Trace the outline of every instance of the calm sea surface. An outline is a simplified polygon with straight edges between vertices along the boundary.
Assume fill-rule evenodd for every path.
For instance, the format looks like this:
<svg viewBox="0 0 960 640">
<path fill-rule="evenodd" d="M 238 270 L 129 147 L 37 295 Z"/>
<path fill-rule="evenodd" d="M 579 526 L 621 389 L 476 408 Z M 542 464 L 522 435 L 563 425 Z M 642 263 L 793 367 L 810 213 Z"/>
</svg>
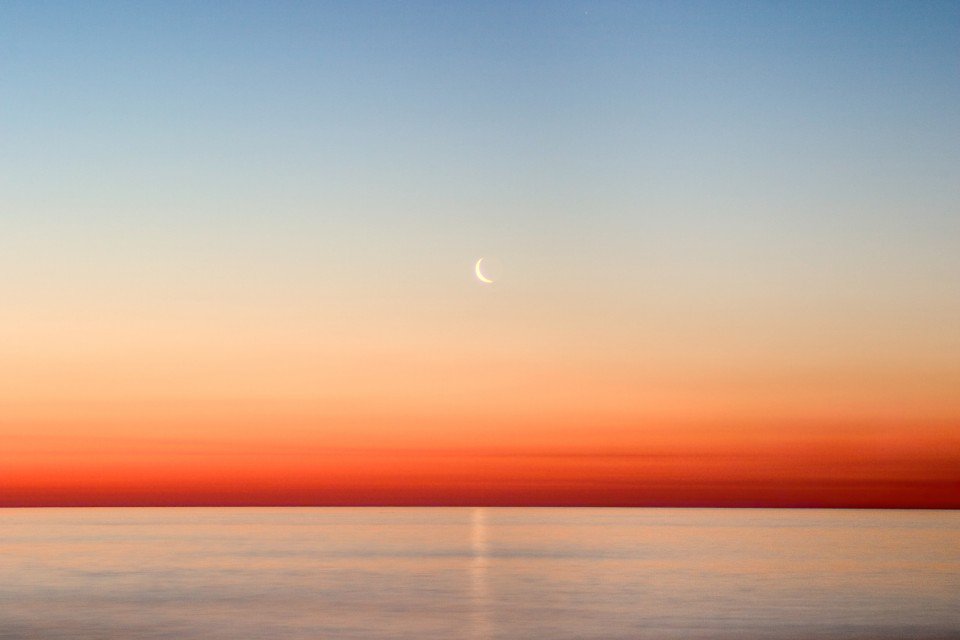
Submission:
<svg viewBox="0 0 960 640">
<path fill-rule="evenodd" d="M 348 508 L 250 509 L 78 509 L 0 510 L 0 639 L 188 639 L 303 638 L 530 639 L 863 638 L 960 638 L 960 512 L 908 511 L 627 509 Z"/>
</svg>

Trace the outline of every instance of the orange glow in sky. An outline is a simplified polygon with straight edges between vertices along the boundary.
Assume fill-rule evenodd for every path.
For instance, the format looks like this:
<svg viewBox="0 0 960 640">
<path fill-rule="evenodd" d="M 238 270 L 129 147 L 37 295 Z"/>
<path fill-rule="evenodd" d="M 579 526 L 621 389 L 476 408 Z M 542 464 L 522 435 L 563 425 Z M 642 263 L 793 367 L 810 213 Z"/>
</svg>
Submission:
<svg viewBox="0 0 960 640">
<path fill-rule="evenodd" d="M 213 2 L 170 12 L 163 3 L 130 9 L 109 4 L 49 10 L 16 5 L 0 27 L 4 55 L 0 167 L 0 505 L 175 504 L 470 504 L 960 507 L 960 144 L 960 80 L 953 8 L 885 5 L 860 13 L 838 5 L 771 6 L 756 12 L 685 4 L 605 3 L 588 13 L 566 3 L 384 5 L 227 8 Z"/>
</svg>

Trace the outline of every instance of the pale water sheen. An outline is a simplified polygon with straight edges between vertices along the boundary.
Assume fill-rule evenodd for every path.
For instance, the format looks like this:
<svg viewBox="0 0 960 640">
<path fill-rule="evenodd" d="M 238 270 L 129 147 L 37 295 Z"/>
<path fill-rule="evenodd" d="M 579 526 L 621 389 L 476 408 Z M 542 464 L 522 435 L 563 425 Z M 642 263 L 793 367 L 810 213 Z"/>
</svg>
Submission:
<svg viewBox="0 0 960 640">
<path fill-rule="evenodd" d="M 0 639 L 218 639 L 270 638 L 565 639 L 766 638 L 803 640 L 825 638 L 960 638 L 960 512 L 783 510 L 366 508 L 225 509 L 58 509 L 0 510 Z"/>
</svg>

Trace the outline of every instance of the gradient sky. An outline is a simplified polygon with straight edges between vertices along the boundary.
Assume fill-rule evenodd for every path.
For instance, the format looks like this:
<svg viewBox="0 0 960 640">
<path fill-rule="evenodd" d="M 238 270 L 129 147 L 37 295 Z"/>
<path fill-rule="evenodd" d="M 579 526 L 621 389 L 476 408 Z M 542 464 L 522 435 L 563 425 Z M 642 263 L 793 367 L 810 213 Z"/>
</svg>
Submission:
<svg viewBox="0 0 960 640">
<path fill-rule="evenodd" d="M 716 2 L 52 3 L 31 1 L 0 4 L 0 505 L 105 504 L 503 504 L 884 506 L 960 506 L 960 5 L 956 2 Z M 483 287 L 472 275 L 480 255 L 501 263 L 499 281 Z"/>
</svg>

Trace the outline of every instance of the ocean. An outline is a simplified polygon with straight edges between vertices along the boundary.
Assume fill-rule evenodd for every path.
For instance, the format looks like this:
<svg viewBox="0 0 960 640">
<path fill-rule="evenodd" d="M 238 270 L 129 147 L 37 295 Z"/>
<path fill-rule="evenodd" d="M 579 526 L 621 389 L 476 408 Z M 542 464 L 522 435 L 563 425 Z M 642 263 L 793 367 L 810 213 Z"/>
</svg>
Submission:
<svg viewBox="0 0 960 640">
<path fill-rule="evenodd" d="M 0 510 L 0 640 L 269 639 L 702 639 L 960 639 L 960 511 L 865 510 L 499 508 L 93 508 Z"/>
</svg>

